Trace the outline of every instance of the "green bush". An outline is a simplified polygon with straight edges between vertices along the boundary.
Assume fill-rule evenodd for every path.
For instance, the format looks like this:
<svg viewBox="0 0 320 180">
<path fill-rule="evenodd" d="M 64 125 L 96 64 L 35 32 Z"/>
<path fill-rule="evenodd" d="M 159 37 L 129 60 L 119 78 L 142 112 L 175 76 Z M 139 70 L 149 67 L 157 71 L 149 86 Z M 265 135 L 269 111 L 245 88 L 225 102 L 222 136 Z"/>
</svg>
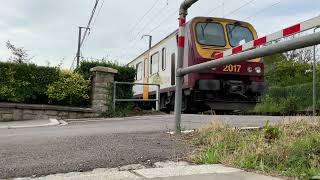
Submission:
<svg viewBox="0 0 320 180">
<path fill-rule="evenodd" d="M 47 86 L 58 80 L 59 76 L 59 68 L 49 67 L 37 66 L 33 64 L 20 64 L 4 62 L 0 62 L 0 101 L 3 102 L 29 103 L 48 103 L 47 90 Z"/>
<path fill-rule="evenodd" d="M 89 80 L 85 80 L 80 74 L 74 73 L 67 71 L 62 71 L 59 76 L 59 80 L 55 82 L 48 86 L 47 92 L 50 104 L 51 103 L 63 105 L 68 105 L 85 106 L 89 103 L 88 101 L 89 97 L 87 93 L 89 89 L 90 82 Z"/>
</svg>

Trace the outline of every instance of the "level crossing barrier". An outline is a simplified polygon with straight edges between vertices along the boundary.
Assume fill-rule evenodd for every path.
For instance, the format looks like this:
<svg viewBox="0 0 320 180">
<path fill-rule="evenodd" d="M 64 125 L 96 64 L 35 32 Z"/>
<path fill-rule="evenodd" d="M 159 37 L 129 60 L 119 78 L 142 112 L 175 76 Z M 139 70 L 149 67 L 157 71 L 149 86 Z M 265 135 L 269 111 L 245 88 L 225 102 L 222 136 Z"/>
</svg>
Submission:
<svg viewBox="0 0 320 180">
<path fill-rule="evenodd" d="M 221 53 L 217 53 L 212 60 L 207 62 L 183 68 L 185 38 L 185 31 L 186 17 L 188 13 L 188 9 L 199 0 L 186 0 L 181 3 L 179 14 L 179 24 L 178 47 L 178 52 L 176 80 L 175 103 L 175 129 L 176 133 L 181 133 L 181 116 L 182 94 L 183 77 L 189 73 L 216 68 L 224 65 L 233 64 L 252 59 L 264 57 L 293 50 L 320 44 L 320 32 L 284 41 L 275 43 L 270 43 L 276 40 L 318 27 L 320 26 L 320 16 L 308 20 L 298 24 L 294 25 L 272 34 L 265 36 L 244 44 L 227 50 Z M 269 45 L 265 45 L 269 43 Z"/>
</svg>

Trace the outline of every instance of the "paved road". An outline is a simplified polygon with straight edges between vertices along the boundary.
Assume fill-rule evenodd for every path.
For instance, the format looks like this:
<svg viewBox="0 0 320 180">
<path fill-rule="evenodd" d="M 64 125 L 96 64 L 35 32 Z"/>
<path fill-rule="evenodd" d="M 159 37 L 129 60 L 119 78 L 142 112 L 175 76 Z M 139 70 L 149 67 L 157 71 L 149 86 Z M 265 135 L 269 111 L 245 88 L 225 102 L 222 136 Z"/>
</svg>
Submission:
<svg viewBox="0 0 320 180">
<path fill-rule="evenodd" d="M 88 171 L 99 167 L 108 168 L 117 167 L 123 165 L 141 163 L 145 165 L 149 165 L 157 161 L 162 161 L 170 159 L 178 159 L 189 153 L 193 150 L 192 146 L 183 141 L 177 136 L 171 136 L 162 132 L 172 130 L 174 126 L 172 115 L 165 116 L 160 114 L 160 116 L 123 118 L 98 122 L 71 123 L 66 126 L 46 127 L 19 129 L 0 129 L 0 178 L 20 177 L 36 175 L 37 176 L 58 173 L 77 171 Z M 193 129 L 205 126 L 210 122 L 214 120 L 223 121 L 238 126 L 253 126 L 262 125 L 268 120 L 273 122 L 280 121 L 282 117 L 231 116 L 184 115 L 182 126 L 185 129 Z"/>
</svg>

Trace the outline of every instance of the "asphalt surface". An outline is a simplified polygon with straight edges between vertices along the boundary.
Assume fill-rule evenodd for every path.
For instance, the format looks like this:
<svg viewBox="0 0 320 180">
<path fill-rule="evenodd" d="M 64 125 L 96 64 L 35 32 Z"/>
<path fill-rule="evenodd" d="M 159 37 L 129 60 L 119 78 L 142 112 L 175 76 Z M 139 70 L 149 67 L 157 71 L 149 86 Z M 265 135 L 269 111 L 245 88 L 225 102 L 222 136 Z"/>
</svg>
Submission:
<svg viewBox="0 0 320 180">
<path fill-rule="evenodd" d="M 16 129 L 0 129 L 0 178 L 40 176 L 57 173 L 85 171 L 89 171 L 96 168 L 109 168 L 118 167 L 123 165 L 140 163 L 149 166 L 156 161 L 177 160 L 183 157 L 192 151 L 193 147 L 178 136 L 173 136 L 163 133 L 174 129 L 173 116 L 158 115 L 160 116 L 153 116 L 111 119 L 107 119 L 99 122 L 93 122 L 71 123 L 66 126 L 45 127 Z M 282 120 L 282 117 L 232 116 L 183 115 L 182 121 L 182 129 L 195 129 L 205 126 L 212 121 L 222 121 L 239 127 L 248 126 L 262 126 L 266 121 L 277 122 Z"/>
</svg>

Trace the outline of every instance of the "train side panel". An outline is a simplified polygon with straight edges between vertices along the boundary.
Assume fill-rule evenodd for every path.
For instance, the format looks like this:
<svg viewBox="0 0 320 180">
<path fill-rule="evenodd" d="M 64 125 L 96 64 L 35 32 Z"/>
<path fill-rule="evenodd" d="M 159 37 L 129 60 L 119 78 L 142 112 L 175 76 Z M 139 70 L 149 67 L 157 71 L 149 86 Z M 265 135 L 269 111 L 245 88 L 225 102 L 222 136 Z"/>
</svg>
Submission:
<svg viewBox="0 0 320 180">
<path fill-rule="evenodd" d="M 177 34 L 173 33 L 164 40 L 157 44 L 149 50 L 139 57 L 128 64 L 130 66 L 136 68 L 137 72 L 136 81 L 134 82 L 141 83 L 145 83 L 160 84 L 161 92 L 165 92 L 167 91 L 174 90 L 175 82 L 175 76 L 177 53 L 177 46 L 176 35 Z M 157 88 L 156 86 L 139 86 L 137 85 L 133 87 L 134 96 L 139 97 L 143 97 L 144 94 L 152 95 L 156 92 Z"/>
</svg>

